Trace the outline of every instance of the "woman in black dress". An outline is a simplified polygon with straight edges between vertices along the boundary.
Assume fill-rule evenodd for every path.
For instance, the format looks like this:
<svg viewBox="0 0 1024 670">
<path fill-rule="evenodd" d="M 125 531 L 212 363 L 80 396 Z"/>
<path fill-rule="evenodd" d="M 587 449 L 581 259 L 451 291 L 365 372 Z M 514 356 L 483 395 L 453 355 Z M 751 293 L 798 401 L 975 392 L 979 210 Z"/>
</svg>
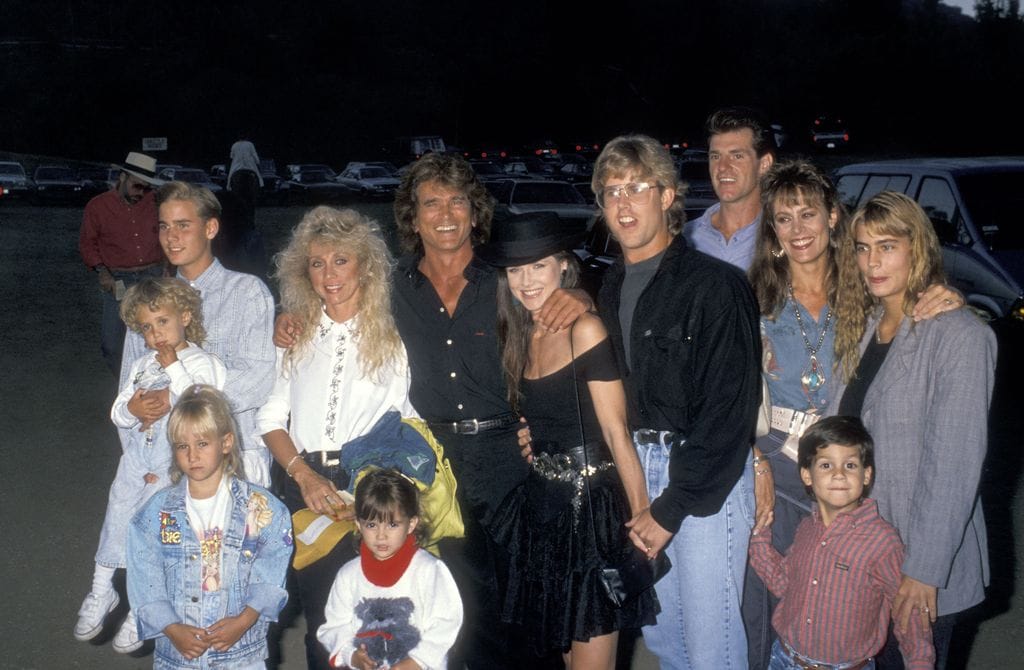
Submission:
<svg viewBox="0 0 1024 670">
<path fill-rule="evenodd" d="M 567 668 L 614 668 L 619 630 L 653 623 L 657 607 L 652 589 L 618 609 L 605 600 L 599 580 L 600 571 L 633 551 L 624 523 L 649 504 L 640 464 L 627 428 L 625 394 L 604 325 L 598 317 L 586 312 L 570 329 L 554 332 L 534 327 L 533 317 L 553 290 L 575 286 L 579 270 L 569 249 L 585 232 L 548 213 L 534 213 L 495 222 L 489 243 L 477 249 L 478 256 L 506 270 L 499 278 L 498 307 L 503 364 L 511 406 L 529 421 L 533 451 L 531 472 L 526 482 L 511 495 L 494 526 L 501 542 L 505 543 L 514 557 L 503 616 L 509 621 L 523 626 L 535 654 L 562 651 Z"/>
</svg>

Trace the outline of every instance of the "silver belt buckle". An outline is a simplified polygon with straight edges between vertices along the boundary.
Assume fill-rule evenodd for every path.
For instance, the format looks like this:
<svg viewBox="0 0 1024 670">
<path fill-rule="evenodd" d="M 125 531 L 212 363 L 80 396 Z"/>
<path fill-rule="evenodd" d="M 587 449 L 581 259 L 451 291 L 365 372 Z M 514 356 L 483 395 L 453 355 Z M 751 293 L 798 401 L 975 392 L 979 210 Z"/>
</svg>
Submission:
<svg viewBox="0 0 1024 670">
<path fill-rule="evenodd" d="M 474 435 L 479 433 L 479 419 L 474 418 L 460 421 L 456 423 L 457 428 L 456 432 L 467 435 Z"/>
<path fill-rule="evenodd" d="M 340 465 L 340 458 L 327 458 L 327 451 L 320 451 L 320 462 L 323 467 L 332 467 Z"/>
<path fill-rule="evenodd" d="M 660 432 L 652 429 L 638 429 L 636 433 L 637 440 L 643 444 L 660 444 Z"/>
</svg>

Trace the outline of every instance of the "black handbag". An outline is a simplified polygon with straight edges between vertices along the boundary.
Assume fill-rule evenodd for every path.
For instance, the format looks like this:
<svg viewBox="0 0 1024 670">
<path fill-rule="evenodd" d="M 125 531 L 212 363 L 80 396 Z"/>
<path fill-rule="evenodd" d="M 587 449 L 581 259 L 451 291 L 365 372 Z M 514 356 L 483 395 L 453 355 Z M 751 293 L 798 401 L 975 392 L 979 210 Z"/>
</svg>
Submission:
<svg viewBox="0 0 1024 670">
<path fill-rule="evenodd" d="M 601 569 L 600 580 L 605 596 L 612 605 L 620 608 L 653 587 L 671 568 L 671 562 L 662 550 L 651 560 L 635 546 L 631 546 L 631 550 L 627 556 L 616 563 Z M 575 356 L 572 343 L 572 331 L 569 330 L 572 372 L 580 433 L 580 443 L 585 444 L 575 364 Z M 591 525 L 592 539 L 596 537 L 590 491 L 588 449 L 583 448 L 584 477 L 587 489 L 587 507 Z"/>
</svg>

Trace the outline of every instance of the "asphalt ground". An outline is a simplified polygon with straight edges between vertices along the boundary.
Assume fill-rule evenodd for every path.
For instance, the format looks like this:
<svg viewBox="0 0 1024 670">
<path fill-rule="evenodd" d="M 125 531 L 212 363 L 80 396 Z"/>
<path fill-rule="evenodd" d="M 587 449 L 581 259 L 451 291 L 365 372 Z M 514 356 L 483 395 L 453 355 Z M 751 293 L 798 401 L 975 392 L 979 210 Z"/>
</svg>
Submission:
<svg viewBox="0 0 1024 670">
<path fill-rule="evenodd" d="M 2 334 L 0 402 L 0 533 L 3 543 L 0 578 L 6 589 L 0 619 L 0 668 L 67 668 L 111 669 L 152 667 L 150 655 L 122 656 L 110 649 L 113 626 L 92 643 L 76 642 L 71 634 L 78 608 L 90 585 L 94 555 L 108 491 L 121 449 L 108 415 L 117 384 L 100 359 L 98 341 L 99 296 L 94 275 L 82 266 L 76 247 L 82 209 L 74 207 L 38 207 L 4 202 L 0 206 L 0 330 Z M 984 669 L 1024 667 L 1019 646 L 1024 628 L 1024 599 L 1021 595 L 1021 558 L 1024 554 L 1024 496 L 1021 491 L 1022 393 L 1022 328 L 999 328 L 1000 357 L 989 457 L 982 486 L 991 550 L 992 584 L 988 600 L 971 615 L 966 631 L 954 641 L 955 667 Z M 269 250 L 276 250 L 304 211 L 304 207 L 260 209 L 257 222 Z M 294 618 L 283 632 L 276 667 L 288 670 L 304 668 L 301 618 Z M 621 667 L 645 670 L 658 666 L 639 642 Z M 390 204 L 357 205 L 359 209 L 390 226 Z M 115 614 L 124 615 L 124 602 Z"/>
</svg>

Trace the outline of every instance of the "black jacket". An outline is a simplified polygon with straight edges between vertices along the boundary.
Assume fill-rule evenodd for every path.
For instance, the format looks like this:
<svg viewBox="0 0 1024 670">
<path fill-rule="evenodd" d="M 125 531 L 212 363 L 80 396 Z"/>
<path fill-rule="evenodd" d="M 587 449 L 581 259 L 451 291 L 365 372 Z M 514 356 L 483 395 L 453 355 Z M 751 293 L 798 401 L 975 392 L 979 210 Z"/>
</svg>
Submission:
<svg viewBox="0 0 1024 670">
<path fill-rule="evenodd" d="M 632 360 L 626 365 L 619 314 L 621 288 L 625 271 L 622 259 L 608 270 L 599 294 L 600 311 L 612 340 L 628 394 L 630 429 L 644 428 L 675 431 L 686 440 L 671 447 L 668 488 L 650 505 L 653 518 L 665 529 L 676 533 L 685 516 L 709 516 L 717 513 L 740 476 L 751 447 L 760 397 L 760 370 L 761 348 L 756 300 L 747 279 L 737 268 L 690 248 L 681 236 L 674 238 L 649 285 L 643 291 L 635 311 L 630 335 Z"/>
</svg>

